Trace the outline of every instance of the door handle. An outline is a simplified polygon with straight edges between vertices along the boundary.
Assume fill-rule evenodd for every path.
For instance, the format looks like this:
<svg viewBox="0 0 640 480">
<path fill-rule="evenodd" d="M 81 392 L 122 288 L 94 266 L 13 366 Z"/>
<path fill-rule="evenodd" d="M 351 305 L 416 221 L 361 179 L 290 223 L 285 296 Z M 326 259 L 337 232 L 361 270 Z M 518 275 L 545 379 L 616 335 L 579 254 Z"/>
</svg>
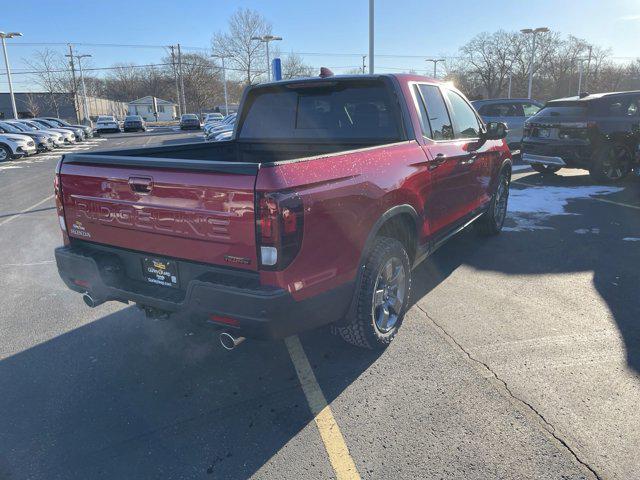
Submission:
<svg viewBox="0 0 640 480">
<path fill-rule="evenodd" d="M 443 164 L 447 161 L 447 156 L 441 153 L 438 153 L 432 161 L 430 161 L 428 169 L 433 170 Z"/>
<path fill-rule="evenodd" d="M 471 165 L 477 160 L 478 156 L 477 154 L 470 154 L 466 156 L 459 162 L 463 165 Z"/>
<path fill-rule="evenodd" d="M 130 188 L 133 192 L 142 194 L 146 194 L 150 193 L 153 187 L 153 179 L 150 177 L 129 177 L 128 181 Z"/>
</svg>

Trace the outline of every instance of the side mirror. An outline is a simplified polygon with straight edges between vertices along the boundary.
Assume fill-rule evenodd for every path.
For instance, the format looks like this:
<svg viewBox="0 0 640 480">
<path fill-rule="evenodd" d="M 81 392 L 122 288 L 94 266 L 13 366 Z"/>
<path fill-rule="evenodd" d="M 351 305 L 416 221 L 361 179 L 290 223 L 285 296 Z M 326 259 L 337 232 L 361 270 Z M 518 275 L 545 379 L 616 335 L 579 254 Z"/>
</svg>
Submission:
<svg viewBox="0 0 640 480">
<path fill-rule="evenodd" d="M 507 126 L 501 122 L 490 122 L 486 124 L 486 130 L 483 135 L 484 139 L 489 140 L 498 140 L 506 138 L 508 130 Z"/>
</svg>

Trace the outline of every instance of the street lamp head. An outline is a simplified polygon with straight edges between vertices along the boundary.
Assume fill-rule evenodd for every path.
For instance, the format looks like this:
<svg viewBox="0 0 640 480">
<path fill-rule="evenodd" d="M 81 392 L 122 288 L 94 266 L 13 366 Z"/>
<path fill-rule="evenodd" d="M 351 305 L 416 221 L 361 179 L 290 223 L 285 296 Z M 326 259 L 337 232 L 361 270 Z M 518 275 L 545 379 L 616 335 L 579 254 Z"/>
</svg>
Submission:
<svg viewBox="0 0 640 480">
<path fill-rule="evenodd" d="M 545 33 L 549 31 L 549 28 L 547 27 L 539 27 L 534 30 L 534 33 Z"/>
<path fill-rule="evenodd" d="M 533 29 L 527 28 L 523 29 L 521 29 L 520 32 L 524 34 L 528 34 L 533 33 Z"/>
<path fill-rule="evenodd" d="M 0 38 L 6 38 L 21 37 L 22 35 L 22 33 L 18 32 L 11 32 L 7 33 L 0 31 Z"/>
</svg>

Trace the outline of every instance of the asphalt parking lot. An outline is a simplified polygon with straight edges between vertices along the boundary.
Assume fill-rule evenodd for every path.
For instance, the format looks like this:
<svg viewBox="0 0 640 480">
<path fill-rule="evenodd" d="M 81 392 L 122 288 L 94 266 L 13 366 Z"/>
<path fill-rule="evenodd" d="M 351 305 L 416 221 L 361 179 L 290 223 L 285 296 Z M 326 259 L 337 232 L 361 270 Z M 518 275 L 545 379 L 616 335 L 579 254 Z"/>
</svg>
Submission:
<svg viewBox="0 0 640 480">
<path fill-rule="evenodd" d="M 58 277 L 52 251 L 61 241 L 52 195 L 52 177 L 58 153 L 0 164 L 0 479 L 217 478 L 335 478 L 337 461 L 354 468 L 346 478 L 577 479 L 581 478 L 640 479 L 640 415 L 637 405 L 640 394 L 640 178 L 633 177 L 616 186 L 595 186 L 584 171 L 573 171 L 546 178 L 522 166 L 515 171 L 506 229 L 498 238 L 481 239 L 471 230 L 462 232 L 415 271 L 412 307 L 396 340 L 383 354 L 351 348 L 325 330 L 311 332 L 286 342 L 248 341 L 231 353 L 220 348 L 215 332 L 192 324 L 188 319 L 149 320 L 134 307 L 111 303 L 90 310 Z M 147 133 L 106 135 L 74 149 L 115 148 L 191 141 L 202 134 L 156 130 Z M 319 406 L 308 401 L 310 391 L 326 399 L 332 433 L 311 414 Z M 348 450 L 342 452 L 335 443 L 342 438 Z M 300 371 L 307 361 L 313 375 Z"/>
</svg>

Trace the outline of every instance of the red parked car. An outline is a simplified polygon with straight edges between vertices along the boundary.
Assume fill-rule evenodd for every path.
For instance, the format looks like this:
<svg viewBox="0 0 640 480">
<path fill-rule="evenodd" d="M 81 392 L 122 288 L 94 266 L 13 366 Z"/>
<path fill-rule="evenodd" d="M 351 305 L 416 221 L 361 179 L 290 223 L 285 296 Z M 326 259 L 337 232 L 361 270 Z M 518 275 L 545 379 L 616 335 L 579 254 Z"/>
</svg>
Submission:
<svg viewBox="0 0 640 480">
<path fill-rule="evenodd" d="M 363 75 L 286 81 L 249 87 L 244 94 L 232 141 L 64 155 L 56 170 L 57 209 L 65 245 L 55 251 L 60 276 L 71 289 L 82 293 L 90 307 L 111 300 L 137 303 L 152 317 L 182 311 L 217 324 L 226 330 L 221 339 L 229 349 L 246 337 L 277 338 L 331 323 L 346 341 L 362 347 L 384 348 L 396 335 L 408 305 L 413 268 L 451 236 L 473 221 L 482 234 L 498 234 L 505 218 L 512 163 L 505 141 L 506 127 L 500 123 L 485 125 L 462 94 L 450 86 L 424 77 L 409 75 Z"/>
</svg>

